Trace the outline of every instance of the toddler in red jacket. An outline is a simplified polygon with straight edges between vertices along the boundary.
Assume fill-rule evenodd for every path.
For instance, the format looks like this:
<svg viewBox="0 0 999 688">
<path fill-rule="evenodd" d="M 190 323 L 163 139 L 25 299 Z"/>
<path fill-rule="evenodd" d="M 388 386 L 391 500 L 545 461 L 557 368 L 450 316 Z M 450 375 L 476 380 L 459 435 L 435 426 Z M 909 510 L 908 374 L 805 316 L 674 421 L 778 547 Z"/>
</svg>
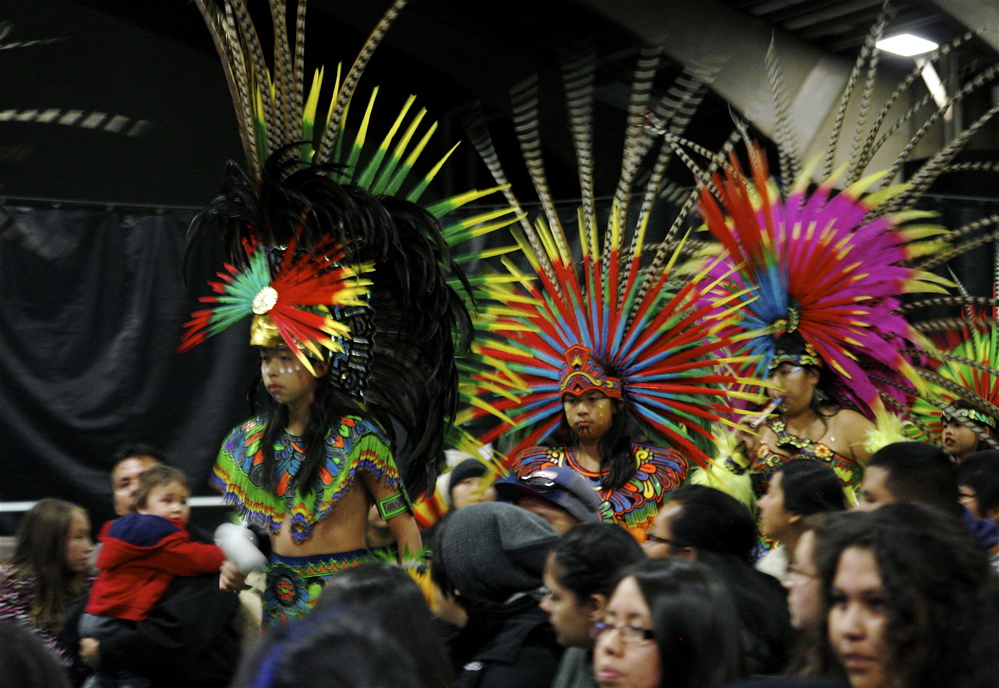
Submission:
<svg viewBox="0 0 999 688">
<path fill-rule="evenodd" d="M 190 492 L 182 471 L 160 464 L 142 474 L 133 502 L 135 512 L 106 523 L 98 536 L 103 546 L 96 562 L 100 571 L 89 593 L 89 599 L 79 625 L 80 637 L 105 638 L 114 634 L 122 625 L 143 620 L 162 597 L 175 576 L 197 576 L 219 572 L 226 557 L 220 547 L 191 541 L 187 528 L 190 511 L 188 503 Z M 100 670 L 84 684 L 85 688 L 144 688 L 151 684 L 147 678 L 101 666 Z"/>
</svg>

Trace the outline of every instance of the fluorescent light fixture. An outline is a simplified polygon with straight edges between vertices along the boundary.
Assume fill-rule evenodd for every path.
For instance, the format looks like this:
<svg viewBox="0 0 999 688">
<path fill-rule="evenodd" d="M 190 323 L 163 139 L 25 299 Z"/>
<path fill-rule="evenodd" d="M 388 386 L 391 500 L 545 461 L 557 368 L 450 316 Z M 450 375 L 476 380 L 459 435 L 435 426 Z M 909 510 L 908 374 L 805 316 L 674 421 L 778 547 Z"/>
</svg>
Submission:
<svg viewBox="0 0 999 688">
<path fill-rule="evenodd" d="M 881 40 L 876 43 L 876 47 L 881 50 L 908 57 L 921 54 L 932 51 L 938 47 L 937 43 L 922 38 L 908 33 L 900 34 Z"/>
</svg>

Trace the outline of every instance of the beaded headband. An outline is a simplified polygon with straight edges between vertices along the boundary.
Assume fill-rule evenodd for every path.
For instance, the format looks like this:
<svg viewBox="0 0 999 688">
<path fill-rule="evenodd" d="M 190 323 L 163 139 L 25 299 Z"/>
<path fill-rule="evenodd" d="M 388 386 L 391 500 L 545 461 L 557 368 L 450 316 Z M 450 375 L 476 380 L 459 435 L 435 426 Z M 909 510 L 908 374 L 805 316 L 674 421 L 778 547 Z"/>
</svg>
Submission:
<svg viewBox="0 0 999 688">
<path fill-rule="evenodd" d="M 604 372 L 602 368 L 592 357 L 589 349 L 581 345 L 573 345 L 565 353 L 565 362 L 559 372 L 559 384 L 560 394 L 569 394 L 579 397 L 592 390 L 600 391 L 608 397 L 622 399 L 622 384 L 620 378 L 608 376 Z"/>
</svg>

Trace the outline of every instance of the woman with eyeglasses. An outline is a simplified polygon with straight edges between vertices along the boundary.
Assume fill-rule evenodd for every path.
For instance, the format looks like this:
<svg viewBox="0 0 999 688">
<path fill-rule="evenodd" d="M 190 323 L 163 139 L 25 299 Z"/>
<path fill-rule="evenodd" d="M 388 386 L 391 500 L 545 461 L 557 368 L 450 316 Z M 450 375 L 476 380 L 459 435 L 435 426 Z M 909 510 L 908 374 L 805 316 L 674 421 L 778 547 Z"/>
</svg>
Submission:
<svg viewBox="0 0 999 688">
<path fill-rule="evenodd" d="M 614 523 L 587 523 L 576 526 L 563 535 L 548 556 L 543 576 L 547 592 L 540 605 L 548 615 L 558 643 L 565 648 L 552 688 L 597 688 L 593 673 L 593 654 L 594 640 L 591 634 L 592 624 L 601 618 L 618 579 L 618 573 L 622 568 L 645 559 L 643 549 L 628 532 Z"/>
<path fill-rule="evenodd" d="M 595 639 L 594 670 L 598 684 L 604 688 L 720 688 L 743 676 L 738 615 L 725 585 L 709 568 L 697 562 L 678 558 L 667 558 L 643 561 L 626 569 L 606 608 L 603 620 L 594 624 L 592 632 Z"/>
</svg>

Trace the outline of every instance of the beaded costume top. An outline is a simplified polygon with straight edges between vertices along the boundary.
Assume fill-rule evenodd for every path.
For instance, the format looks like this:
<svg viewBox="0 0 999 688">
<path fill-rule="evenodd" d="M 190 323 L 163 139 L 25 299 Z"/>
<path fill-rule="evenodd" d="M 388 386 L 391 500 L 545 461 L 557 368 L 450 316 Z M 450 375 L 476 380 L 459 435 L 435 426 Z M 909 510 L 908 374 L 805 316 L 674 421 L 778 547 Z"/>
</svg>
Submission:
<svg viewBox="0 0 999 688">
<path fill-rule="evenodd" d="M 326 436 L 326 462 L 320 467 L 314 487 L 302 493 L 297 482 L 297 474 L 305 455 L 301 437 L 283 433 L 275 444 L 276 485 L 270 489 L 264 470 L 264 455 L 260 443 L 265 430 L 265 418 L 258 415 L 235 428 L 226 439 L 219 453 L 210 481 L 211 485 L 252 524 L 277 532 L 290 513 L 292 538 L 297 544 L 308 540 L 316 523 L 328 515 L 336 507 L 338 500 L 350 490 L 359 471 L 365 471 L 395 490 L 403 491 L 402 483 L 387 440 L 374 425 L 358 417 L 346 415 Z"/>
<path fill-rule="evenodd" d="M 841 481 L 849 503 L 853 504 L 857 502 L 857 491 L 860 487 L 863 474 L 863 466 L 854 459 L 835 452 L 828 445 L 806 438 L 801 438 L 787 432 L 785 420 L 775 419 L 768 422 L 768 426 L 777 437 L 776 448 L 783 450 L 786 454 L 778 453 L 762 442 L 758 447 L 752 462 L 752 481 L 755 494 L 758 498 L 765 494 L 772 474 L 793 458 L 805 458 L 819 460 L 833 469 Z"/>
<path fill-rule="evenodd" d="M 660 506 L 664 503 L 668 494 L 682 483 L 689 467 L 688 460 L 675 451 L 647 445 L 632 443 L 632 453 L 636 462 L 636 471 L 624 486 L 613 491 L 601 488 L 601 480 L 607 473 L 587 470 L 577 461 L 571 447 L 532 447 L 519 454 L 513 469 L 519 476 L 551 465 L 568 466 L 588 479 L 602 500 L 601 517 L 603 521 L 616 523 L 630 530 L 644 532 L 652 528 Z"/>
</svg>

